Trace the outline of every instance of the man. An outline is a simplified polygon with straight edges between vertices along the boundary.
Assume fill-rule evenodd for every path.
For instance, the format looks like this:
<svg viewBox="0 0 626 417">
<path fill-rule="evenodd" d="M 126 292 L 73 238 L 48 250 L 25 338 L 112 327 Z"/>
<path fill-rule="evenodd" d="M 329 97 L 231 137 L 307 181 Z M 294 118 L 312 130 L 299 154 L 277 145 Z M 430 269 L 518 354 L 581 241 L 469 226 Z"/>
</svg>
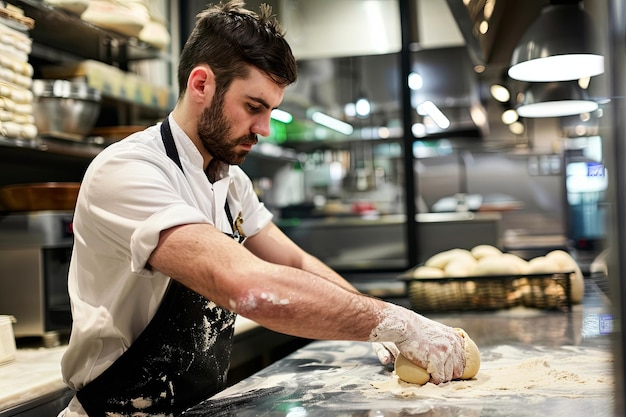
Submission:
<svg viewBox="0 0 626 417">
<path fill-rule="evenodd" d="M 401 307 L 360 294 L 344 279 L 289 240 L 272 222 L 270 212 L 258 201 L 249 179 L 238 166 L 261 135 L 268 136 L 271 111 L 281 103 L 285 87 L 296 80 L 296 62 L 279 26 L 265 6 L 258 15 L 245 9 L 239 0 L 203 10 L 181 54 L 178 78 L 180 90 L 178 102 L 166 120 L 106 148 L 93 160 L 83 180 L 74 216 L 75 241 L 69 277 L 74 322 L 68 349 L 62 361 L 64 379 L 77 393 L 62 416 L 145 415 L 175 415 L 225 388 L 235 315 L 240 314 L 272 330 L 311 339 L 338 339 L 376 342 L 383 361 L 389 362 L 398 351 L 433 374 L 430 381 L 438 383 L 461 377 L 465 364 L 462 339 L 454 330 Z"/>
</svg>

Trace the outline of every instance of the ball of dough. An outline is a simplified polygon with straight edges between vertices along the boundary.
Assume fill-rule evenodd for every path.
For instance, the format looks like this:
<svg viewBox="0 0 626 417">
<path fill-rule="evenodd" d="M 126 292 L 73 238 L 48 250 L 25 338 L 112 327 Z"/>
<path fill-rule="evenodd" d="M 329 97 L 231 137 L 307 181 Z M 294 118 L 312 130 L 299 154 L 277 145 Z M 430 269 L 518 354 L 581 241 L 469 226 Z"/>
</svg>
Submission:
<svg viewBox="0 0 626 417">
<path fill-rule="evenodd" d="M 528 262 L 528 273 L 532 273 L 539 274 L 544 273 L 548 274 L 558 272 L 560 271 L 559 266 L 555 261 L 551 259 L 544 256 L 540 256 L 530 259 Z"/>
<path fill-rule="evenodd" d="M 570 254 L 565 251 L 561 250 L 554 250 L 545 255 L 546 258 L 552 260 L 556 264 L 558 268 L 558 272 L 569 272 L 574 270 L 578 266 L 576 262 Z"/>
<path fill-rule="evenodd" d="M 486 256 L 477 261 L 474 271 L 474 275 L 513 275 L 519 273 L 519 268 L 518 263 L 502 255 L 497 255 L 495 256 Z"/>
<path fill-rule="evenodd" d="M 399 378 L 406 382 L 423 385 L 430 380 L 430 375 L 426 370 L 410 361 L 401 354 L 396 358 L 395 365 L 395 371 Z M 478 373 L 480 366 L 480 353 L 475 343 L 463 329 L 455 328 L 458 334 L 463 337 L 466 362 L 463 374 L 460 379 L 471 379 Z"/>
<path fill-rule="evenodd" d="M 433 267 L 425 266 L 421 266 L 416 268 L 413 272 L 413 278 L 439 278 L 444 276 L 444 272 L 442 269 Z"/>
<path fill-rule="evenodd" d="M 480 357 L 480 353 L 476 344 L 475 343 L 464 330 L 460 328 L 454 329 L 463 337 L 464 341 L 464 345 L 466 360 L 464 371 L 460 379 L 470 379 L 474 377 L 478 373 L 480 366 L 481 361 Z"/>
<path fill-rule="evenodd" d="M 582 272 L 579 267 L 579 269 L 570 275 L 570 298 L 571 302 L 577 304 L 581 303 L 584 296 L 584 278 Z"/>
<path fill-rule="evenodd" d="M 465 249 L 456 248 L 441 252 L 440 252 L 430 257 L 424 264 L 424 266 L 429 266 L 444 269 L 447 264 L 453 259 L 459 257 L 465 256 L 469 256 L 473 257 L 469 251 Z"/>
<path fill-rule="evenodd" d="M 401 354 L 399 354 L 396 359 L 395 364 L 395 371 L 399 378 L 406 382 L 422 385 L 426 383 L 430 380 L 430 374 L 423 368 L 415 364 Z"/>
<path fill-rule="evenodd" d="M 444 275 L 448 277 L 464 277 L 468 276 L 473 275 L 474 271 L 477 261 L 472 257 L 462 255 L 454 258 L 445 266 L 444 271 Z"/>
<path fill-rule="evenodd" d="M 545 255 L 548 259 L 554 260 L 559 266 L 558 272 L 568 272 L 573 271 L 570 277 L 570 298 L 572 303 L 580 303 L 584 296 L 584 277 L 580 267 L 573 257 L 565 251 L 561 250 L 554 250 Z"/>
<path fill-rule="evenodd" d="M 489 256 L 501 255 L 502 254 L 501 250 L 492 245 L 482 244 L 483 245 L 478 245 L 474 247 L 470 250 L 471 254 L 478 260 L 484 257 Z"/>
<path fill-rule="evenodd" d="M 513 264 L 517 266 L 517 274 L 524 274 L 528 273 L 528 261 L 514 254 L 508 253 L 503 253 L 502 257 Z"/>
</svg>

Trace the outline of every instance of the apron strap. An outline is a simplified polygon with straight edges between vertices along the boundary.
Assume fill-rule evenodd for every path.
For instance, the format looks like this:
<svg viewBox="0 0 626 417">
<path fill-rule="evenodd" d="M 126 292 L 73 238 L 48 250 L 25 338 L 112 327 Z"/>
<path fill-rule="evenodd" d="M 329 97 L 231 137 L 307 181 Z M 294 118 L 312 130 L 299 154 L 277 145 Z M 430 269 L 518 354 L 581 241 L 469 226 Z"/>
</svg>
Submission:
<svg viewBox="0 0 626 417">
<path fill-rule="evenodd" d="M 174 141 L 173 136 L 169 122 L 169 116 L 161 123 L 161 134 L 163 143 L 165 147 L 166 153 L 171 160 L 176 163 L 176 164 L 180 169 L 184 174 L 184 172 L 176 146 Z"/>
<path fill-rule="evenodd" d="M 161 134 L 167 155 L 180 169 L 184 173 L 181 161 L 174 141 L 169 122 L 169 116 L 161 123 Z M 232 237 L 240 243 L 244 240 L 244 237 L 236 230 L 234 220 L 229 205 L 227 196 L 224 207 L 232 232 Z"/>
</svg>

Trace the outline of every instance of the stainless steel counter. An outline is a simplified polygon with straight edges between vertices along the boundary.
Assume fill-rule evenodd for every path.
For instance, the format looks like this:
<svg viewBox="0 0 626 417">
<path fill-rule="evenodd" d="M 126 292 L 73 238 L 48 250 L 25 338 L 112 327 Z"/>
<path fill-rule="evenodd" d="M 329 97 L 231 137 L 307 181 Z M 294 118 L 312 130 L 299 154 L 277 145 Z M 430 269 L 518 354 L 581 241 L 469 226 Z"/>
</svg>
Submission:
<svg viewBox="0 0 626 417">
<path fill-rule="evenodd" d="M 476 378 L 468 381 L 455 381 L 437 386 L 430 384 L 421 387 L 399 381 L 391 368 L 380 365 L 368 342 L 317 341 L 310 344 L 186 412 L 187 416 L 402 416 L 545 416 L 612 416 L 615 393 L 612 371 L 613 361 L 610 336 L 612 323 L 606 298 L 593 282 L 587 281 L 583 305 L 576 305 L 571 312 L 551 312 L 525 309 L 507 310 L 491 313 L 471 313 L 430 316 L 443 322 L 466 329 L 481 349 L 482 367 Z"/>
</svg>

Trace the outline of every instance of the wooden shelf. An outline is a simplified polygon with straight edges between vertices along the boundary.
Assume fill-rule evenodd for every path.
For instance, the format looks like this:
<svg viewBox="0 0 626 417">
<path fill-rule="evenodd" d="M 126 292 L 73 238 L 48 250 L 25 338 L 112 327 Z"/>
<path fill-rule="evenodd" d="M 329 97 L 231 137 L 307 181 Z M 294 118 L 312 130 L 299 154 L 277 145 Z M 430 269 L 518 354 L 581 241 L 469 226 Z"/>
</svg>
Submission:
<svg viewBox="0 0 626 417">
<path fill-rule="evenodd" d="M 33 56 L 50 60 L 87 59 L 97 60 L 126 69 L 128 61 L 148 59 L 170 59 L 169 55 L 158 49 L 135 38 L 104 29 L 84 21 L 78 16 L 36 0 L 14 0 L 13 3 L 24 11 L 25 15 L 35 20 L 35 28 L 28 33 L 34 41 Z"/>
</svg>

